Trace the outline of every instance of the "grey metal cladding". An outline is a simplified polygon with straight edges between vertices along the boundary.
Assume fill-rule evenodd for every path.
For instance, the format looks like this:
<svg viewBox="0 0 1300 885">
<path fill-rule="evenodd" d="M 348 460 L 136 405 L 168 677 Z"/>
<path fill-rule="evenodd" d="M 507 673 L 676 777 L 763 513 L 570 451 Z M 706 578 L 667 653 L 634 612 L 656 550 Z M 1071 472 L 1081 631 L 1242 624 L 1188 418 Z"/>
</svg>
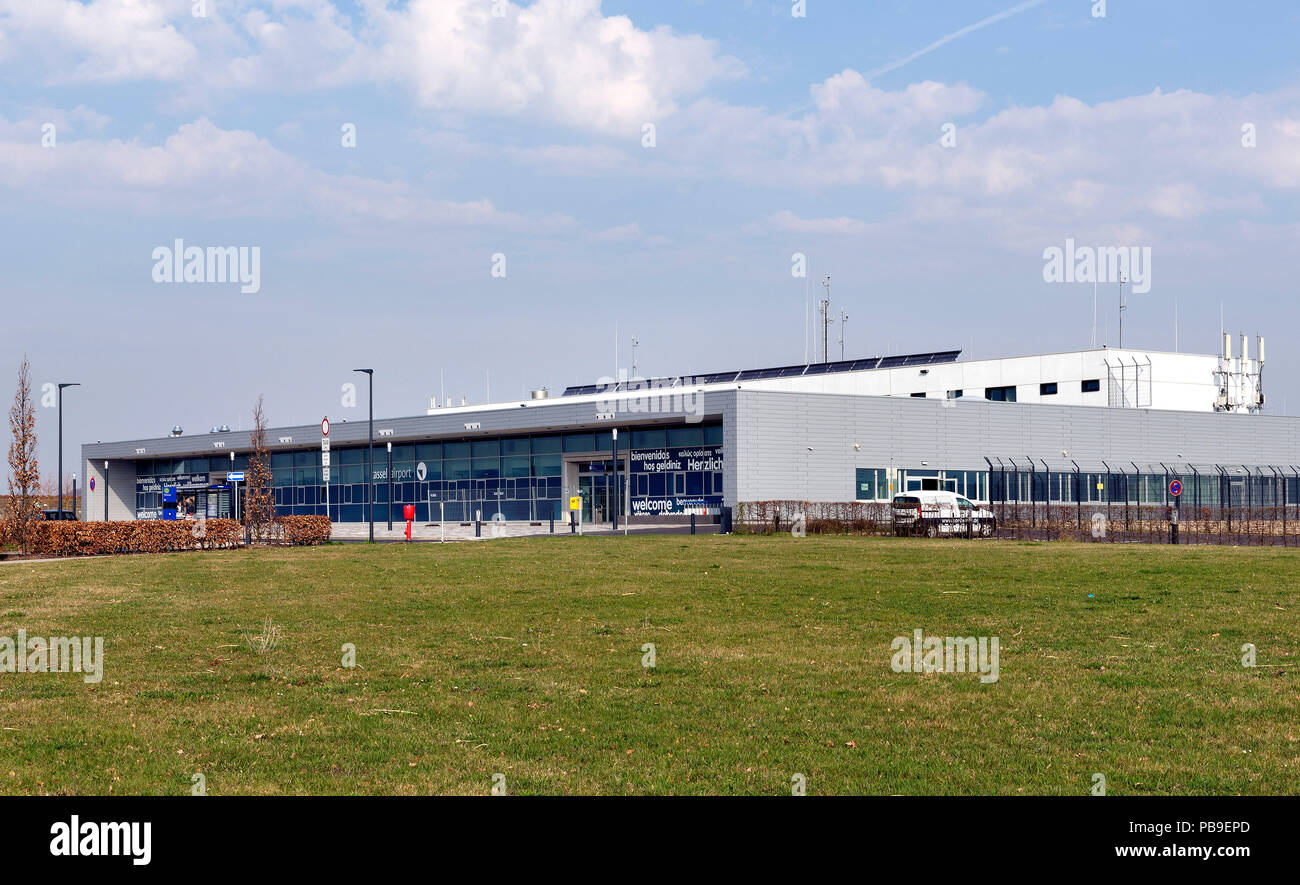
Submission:
<svg viewBox="0 0 1300 885">
<path fill-rule="evenodd" d="M 393 434 L 375 438 L 376 444 L 444 438 L 471 438 L 499 434 L 580 430 L 682 422 L 691 416 L 683 410 L 648 413 L 618 413 L 615 420 L 596 419 L 597 405 L 591 401 L 572 403 L 560 398 L 517 406 L 468 410 L 454 409 L 441 414 L 375 419 L 376 432 L 391 429 Z M 247 453 L 251 447 L 251 431 L 233 431 L 225 433 L 143 439 L 108 443 L 82 444 L 83 459 L 110 459 L 195 455 L 218 456 L 227 451 Z M 319 424 L 267 428 L 267 448 L 272 451 L 291 451 L 318 446 L 321 438 Z M 344 445 L 363 444 L 367 441 L 368 419 L 363 416 L 353 421 L 332 420 L 330 434 L 332 444 Z M 702 416 L 706 421 L 722 417 L 735 393 L 731 390 L 700 393 Z M 291 437 L 293 442 L 279 443 L 281 437 Z M 220 449 L 213 446 L 214 442 L 225 443 Z M 465 423 L 480 425 L 468 430 Z"/>
</svg>

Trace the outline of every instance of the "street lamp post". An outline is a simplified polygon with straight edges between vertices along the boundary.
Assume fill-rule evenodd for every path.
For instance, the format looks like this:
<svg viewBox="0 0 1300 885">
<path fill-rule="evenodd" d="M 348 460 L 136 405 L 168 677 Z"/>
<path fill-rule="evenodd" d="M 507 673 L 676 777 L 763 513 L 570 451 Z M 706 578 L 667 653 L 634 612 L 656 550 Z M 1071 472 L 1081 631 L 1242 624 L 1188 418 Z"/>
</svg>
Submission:
<svg viewBox="0 0 1300 885">
<path fill-rule="evenodd" d="M 388 531 L 392 531 L 393 488 L 392 465 L 392 442 L 387 442 L 387 519 Z"/>
<path fill-rule="evenodd" d="M 109 463 L 106 459 L 103 463 L 104 471 L 103 477 L 104 483 L 104 521 L 109 522 L 109 513 L 108 490 L 109 485 L 108 480 Z M 89 500 L 88 505 L 89 508 Z"/>
<path fill-rule="evenodd" d="M 62 429 L 63 425 L 62 418 L 62 391 L 66 388 L 81 385 L 78 383 L 58 383 L 58 475 L 57 479 L 58 489 L 58 519 L 63 520 L 63 473 L 62 466 L 63 462 Z"/>
<path fill-rule="evenodd" d="M 617 447 L 618 429 L 613 427 L 611 448 L 612 464 L 611 486 L 613 493 L 613 500 L 611 508 L 612 514 L 612 531 L 617 532 L 619 525 L 619 473 L 617 465 L 618 459 Z"/>
<path fill-rule="evenodd" d="M 373 376 L 374 370 L 370 368 L 359 368 L 352 371 L 367 374 L 369 383 L 368 393 L 369 405 L 369 422 L 367 456 L 366 462 L 367 466 L 367 498 L 366 503 L 369 526 L 369 542 L 374 543 L 373 484 Z"/>
</svg>

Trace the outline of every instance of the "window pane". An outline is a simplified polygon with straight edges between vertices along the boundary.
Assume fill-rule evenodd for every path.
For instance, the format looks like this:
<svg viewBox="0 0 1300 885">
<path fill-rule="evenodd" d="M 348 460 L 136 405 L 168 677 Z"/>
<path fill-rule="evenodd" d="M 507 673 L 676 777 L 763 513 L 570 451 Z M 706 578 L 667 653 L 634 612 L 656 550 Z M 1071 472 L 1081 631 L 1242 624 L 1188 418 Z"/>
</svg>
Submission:
<svg viewBox="0 0 1300 885">
<path fill-rule="evenodd" d="M 702 427 L 687 427 L 683 428 L 670 428 L 667 432 L 667 445 L 673 447 L 682 447 L 702 445 L 704 440 L 704 432 Z"/>
<path fill-rule="evenodd" d="M 528 477 L 530 468 L 530 461 L 528 457 L 524 456 L 508 456 L 501 459 L 501 475 L 507 477 Z"/>
<path fill-rule="evenodd" d="M 591 433 L 578 433 L 574 434 L 565 434 L 563 447 L 565 452 L 582 452 L 595 450 L 595 435 Z"/>
<path fill-rule="evenodd" d="M 632 432 L 632 449 L 647 449 L 660 448 L 666 446 L 666 432 L 662 429 L 654 430 L 637 430 Z"/>
</svg>

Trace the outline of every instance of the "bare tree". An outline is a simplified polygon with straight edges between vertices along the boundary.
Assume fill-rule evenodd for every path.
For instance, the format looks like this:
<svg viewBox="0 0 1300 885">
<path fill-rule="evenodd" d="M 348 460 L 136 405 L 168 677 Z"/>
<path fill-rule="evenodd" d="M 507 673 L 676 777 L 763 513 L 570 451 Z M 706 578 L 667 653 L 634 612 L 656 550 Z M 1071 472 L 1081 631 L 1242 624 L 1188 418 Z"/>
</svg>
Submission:
<svg viewBox="0 0 1300 885">
<path fill-rule="evenodd" d="M 260 542 L 266 539 L 275 517 L 275 510 L 272 492 L 272 475 L 269 452 L 266 445 L 266 420 L 263 408 L 263 397 L 259 395 L 253 417 L 253 427 L 250 440 L 253 451 L 249 461 L 242 521 L 255 539 Z"/>
<path fill-rule="evenodd" d="M 25 355 L 18 374 L 18 385 L 9 414 L 10 429 L 13 437 L 8 451 L 9 477 L 8 481 L 9 503 L 7 518 L 10 522 L 8 535 L 25 554 L 29 548 L 31 523 L 39 510 L 40 475 L 37 457 L 34 404 L 31 393 L 30 367 Z"/>
</svg>

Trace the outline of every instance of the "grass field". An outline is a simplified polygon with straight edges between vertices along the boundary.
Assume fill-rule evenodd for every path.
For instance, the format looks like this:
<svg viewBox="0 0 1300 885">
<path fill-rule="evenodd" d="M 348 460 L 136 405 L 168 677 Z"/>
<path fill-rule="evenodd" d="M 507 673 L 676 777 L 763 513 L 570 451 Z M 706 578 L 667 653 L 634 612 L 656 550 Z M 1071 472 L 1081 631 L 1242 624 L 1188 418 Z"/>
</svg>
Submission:
<svg viewBox="0 0 1300 885">
<path fill-rule="evenodd" d="M 545 538 L 459 544 L 233 551 L 0 565 L 0 636 L 104 636 L 103 682 L 91 686 L 76 674 L 0 674 L 0 793 L 189 793 L 193 773 L 203 773 L 209 794 L 487 794 L 499 772 L 509 793 L 789 794 L 794 773 L 806 775 L 808 794 L 1088 794 L 1094 772 L 1105 774 L 1109 794 L 1300 793 L 1299 550 L 843 538 L 658 536 L 622 538 Z M 1001 681 L 983 685 L 976 675 L 892 673 L 890 641 L 917 628 L 929 635 L 999 636 Z M 261 653 L 249 641 L 269 619 L 282 633 L 277 647 Z M 1258 667 L 1242 666 L 1242 644 L 1257 645 Z M 341 666 L 344 642 L 356 645 L 356 668 Z M 641 666 L 645 642 L 656 645 L 656 667 Z"/>
</svg>

